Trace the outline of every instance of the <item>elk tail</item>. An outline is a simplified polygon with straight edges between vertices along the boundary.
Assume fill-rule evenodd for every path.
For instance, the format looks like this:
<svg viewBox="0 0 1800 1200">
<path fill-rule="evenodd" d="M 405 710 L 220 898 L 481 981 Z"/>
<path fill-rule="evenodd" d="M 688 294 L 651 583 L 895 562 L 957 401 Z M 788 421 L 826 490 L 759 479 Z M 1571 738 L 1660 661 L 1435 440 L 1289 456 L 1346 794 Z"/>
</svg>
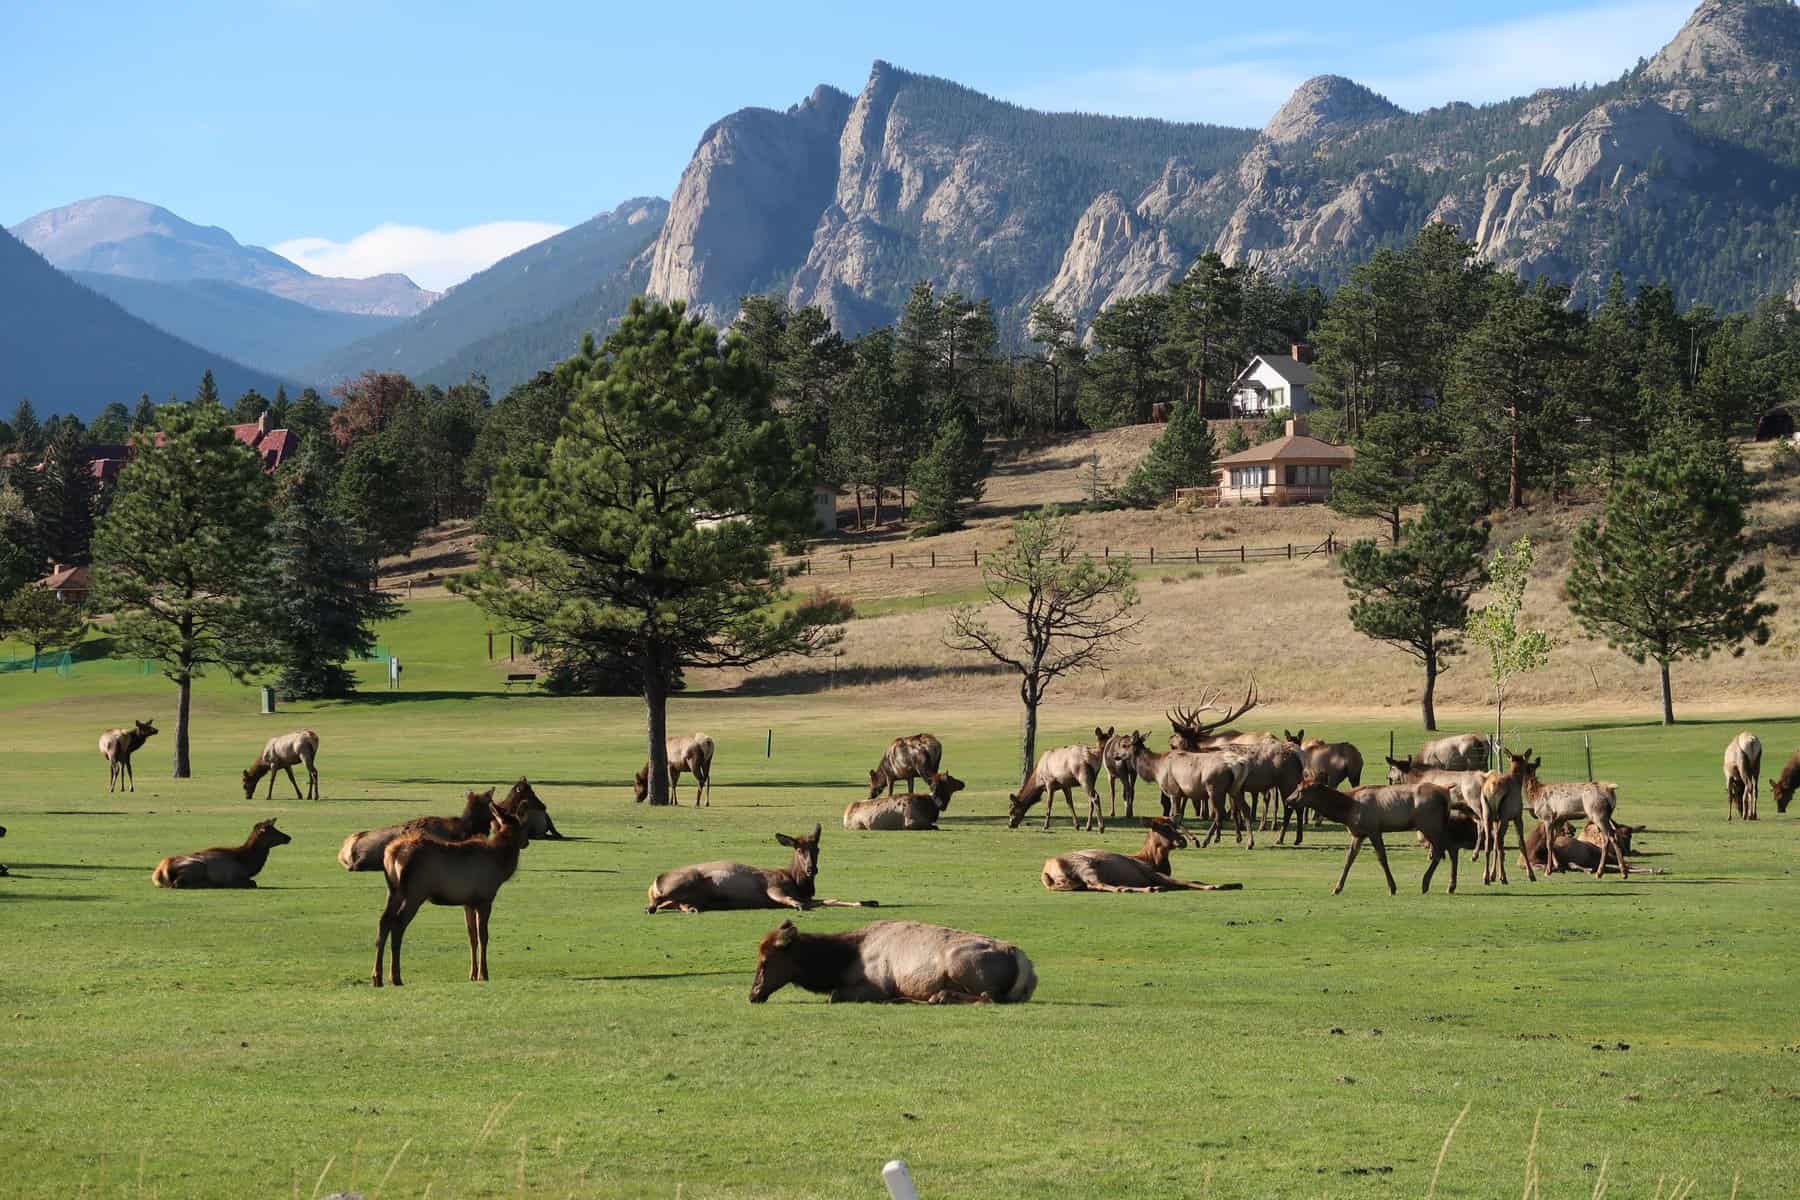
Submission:
<svg viewBox="0 0 1800 1200">
<path fill-rule="evenodd" d="M 1037 976 L 1030 960 L 1023 951 L 1015 947 L 1012 951 L 1016 974 L 1013 984 L 1004 994 L 996 998 L 1000 1003 L 1017 1003 L 1029 1000 L 1034 993 L 1037 985 Z"/>
<path fill-rule="evenodd" d="M 347 871 L 357 871 L 360 865 L 355 854 L 356 845 L 358 841 L 368 831 L 360 831 L 348 836 L 343 843 L 337 856 L 337 861 Z"/>
</svg>

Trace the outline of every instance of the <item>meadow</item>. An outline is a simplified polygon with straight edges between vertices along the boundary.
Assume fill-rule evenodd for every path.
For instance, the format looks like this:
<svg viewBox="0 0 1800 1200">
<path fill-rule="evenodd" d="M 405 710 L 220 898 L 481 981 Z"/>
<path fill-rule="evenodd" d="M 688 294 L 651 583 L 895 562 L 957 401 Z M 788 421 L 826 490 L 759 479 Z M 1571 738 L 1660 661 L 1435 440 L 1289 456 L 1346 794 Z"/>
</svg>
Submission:
<svg viewBox="0 0 1800 1200">
<path fill-rule="evenodd" d="M 715 807 L 636 807 L 627 784 L 643 753 L 639 702 L 501 694 L 476 611 L 457 600 L 421 600 L 382 634 L 407 667 L 395 693 L 369 668 L 362 698 L 258 714 L 253 691 L 215 678 L 197 692 L 193 780 L 168 779 L 173 686 L 128 664 L 79 664 L 72 675 L 0 675 L 0 857 L 13 871 L 0 885 L 0 1190 L 11 1196 L 399 1196 L 837 1197 L 878 1195 L 881 1162 L 906 1157 L 927 1196 L 1479 1197 L 1516 1194 L 1535 1170 L 1543 1197 L 1790 1196 L 1800 1167 L 1800 1016 L 1794 1006 L 1797 814 L 1725 824 L 1718 752 L 1740 725 L 1759 731 L 1776 763 L 1800 740 L 1800 722 L 1781 700 L 1665 730 L 1628 715 L 1568 716 L 1525 729 L 1553 750 L 1545 769 L 1580 774 L 1576 748 L 1591 737 L 1597 774 L 1621 784 L 1621 819 L 1643 825 L 1630 881 L 1573 876 L 1484 888 L 1466 861 L 1458 894 L 1416 892 L 1425 855 L 1395 839 L 1396 897 L 1365 853 L 1341 896 L 1329 895 L 1347 839 L 1331 827 L 1292 847 L 1177 852 L 1177 875 L 1245 884 L 1241 893 L 1050 895 L 1036 880 L 1045 856 L 1088 845 L 1135 851 L 1142 834 L 1122 817 L 1103 834 L 1004 825 L 1018 714 L 1004 692 L 892 698 L 878 687 L 748 696 L 699 689 L 674 701 L 670 724 L 717 738 Z M 644 915 L 644 888 L 660 869 L 714 857 L 785 864 L 772 835 L 824 825 L 819 894 L 881 901 L 881 912 L 819 909 L 796 918 L 809 930 L 843 929 L 886 916 L 973 928 L 1022 945 L 1042 980 L 1025 1006 L 834 1006 L 791 987 L 755 1009 L 747 1001 L 757 942 L 780 914 Z M 464 929 L 454 910 L 428 909 L 412 927 L 404 990 L 368 987 L 382 880 L 343 872 L 333 858 L 345 833 L 425 812 L 455 812 L 464 788 L 503 784 L 527 774 L 571 841 L 532 844 L 495 907 L 491 984 L 467 983 Z M 941 734 L 947 768 L 968 782 L 937 833 L 845 834 L 839 816 L 889 737 L 921 727 Z M 242 840 L 253 820 L 273 815 L 295 840 L 275 851 L 254 892 L 165 892 L 147 879 L 162 854 Z M 324 801 L 243 799 L 238 776 L 268 736 L 303 724 L 320 732 Z M 1255 722 L 1356 739 L 1372 757 L 1420 736 L 1408 713 L 1378 720 L 1284 705 Z M 1042 746 L 1084 738 L 1097 720 L 1166 733 L 1160 706 L 1072 699 L 1050 705 Z M 99 731 L 154 714 L 163 732 L 138 754 L 135 794 L 107 795 Z"/>
</svg>

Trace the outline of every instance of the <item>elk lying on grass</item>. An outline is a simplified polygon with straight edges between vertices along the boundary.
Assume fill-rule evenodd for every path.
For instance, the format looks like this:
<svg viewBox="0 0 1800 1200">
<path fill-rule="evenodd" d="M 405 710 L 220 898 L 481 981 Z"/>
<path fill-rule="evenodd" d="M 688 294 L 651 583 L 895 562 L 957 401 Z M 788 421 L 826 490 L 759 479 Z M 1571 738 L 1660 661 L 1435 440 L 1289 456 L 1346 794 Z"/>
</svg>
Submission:
<svg viewBox="0 0 1800 1200">
<path fill-rule="evenodd" d="M 1170 851 L 1190 845 L 1185 831 L 1165 817 L 1149 818 L 1144 846 L 1137 855 L 1128 856 L 1101 849 L 1082 850 L 1047 859 L 1040 875 L 1043 886 L 1052 891 L 1089 891 L 1147 893 L 1174 890 L 1239 890 L 1242 883 L 1211 884 L 1171 878 Z"/>
<path fill-rule="evenodd" d="M 131 755 L 158 732 L 151 721 L 136 721 L 133 729 L 117 728 L 109 730 L 100 736 L 98 744 L 100 752 L 109 764 L 109 794 L 115 790 L 115 786 L 124 787 L 129 780 L 130 791 L 135 791 L 135 779 L 131 764 Z"/>
<path fill-rule="evenodd" d="M 647 914 L 672 909 L 688 912 L 785 907 L 803 911 L 816 906 L 849 907 L 879 907 L 876 901 L 849 902 L 815 897 L 814 891 L 822 829 L 817 823 L 809 836 L 774 835 L 779 844 L 793 848 L 793 860 L 787 869 L 759 868 L 729 861 L 708 862 L 661 873 L 648 888 Z"/>
<path fill-rule="evenodd" d="M 665 738 L 665 751 L 669 773 L 669 796 L 671 804 L 678 804 L 676 788 L 683 771 L 693 774 L 696 780 L 695 806 L 701 805 L 703 793 L 706 805 L 710 806 L 710 774 L 714 751 L 714 740 L 702 732 L 687 736 Z M 646 801 L 649 790 L 648 783 L 650 764 L 646 763 L 634 776 L 634 799 L 638 802 Z"/>
<path fill-rule="evenodd" d="M 1250 767 L 1244 756 L 1219 752 L 1199 753 L 1172 750 L 1160 754 L 1149 751 L 1141 733 L 1134 730 L 1131 736 L 1132 762 L 1141 780 L 1158 785 L 1169 806 L 1169 815 L 1179 822 L 1189 801 L 1193 801 L 1197 818 L 1204 813 L 1211 813 L 1211 825 L 1201 844 L 1205 846 L 1219 836 L 1228 806 L 1240 840 L 1248 822 L 1241 797 Z M 1254 828 L 1250 829 L 1250 847 L 1254 847 Z"/>
<path fill-rule="evenodd" d="M 492 828 L 484 835 L 449 842 L 414 832 L 386 846 L 382 864 L 388 885 L 388 897 L 380 919 L 372 985 L 381 988 L 383 949 L 391 936 L 392 944 L 391 983 L 402 987 L 401 948 L 405 931 L 424 903 L 463 906 L 471 954 L 470 981 L 488 981 L 487 952 L 491 909 L 499 888 L 516 872 L 519 855 L 530 839 L 522 822 L 503 810 L 492 811 Z"/>
<path fill-rule="evenodd" d="M 1558 832 L 1554 845 L 1554 859 L 1546 855 L 1547 825 L 1537 824 L 1526 838 L 1518 863 L 1530 869 L 1541 866 L 1548 875 L 1558 870 L 1592 870 L 1596 875 L 1604 871 L 1606 858 L 1605 833 L 1600 827 L 1592 824 L 1585 825 L 1579 838 Z M 1613 828 L 1621 846 L 1628 852 L 1632 836 L 1639 828 L 1615 824 Z"/>
<path fill-rule="evenodd" d="M 1602 831 L 1603 849 L 1611 852 L 1619 866 L 1621 877 L 1628 876 L 1630 868 L 1625 861 L 1615 833 L 1614 815 L 1617 801 L 1616 786 L 1610 783 L 1584 782 L 1543 783 L 1537 773 L 1542 759 L 1532 759 L 1527 766 L 1524 795 L 1525 804 L 1539 821 L 1549 826 L 1550 861 L 1554 864 L 1557 851 L 1556 835 L 1560 826 L 1570 825 L 1578 817 Z M 1593 869 L 1598 876 L 1604 868 L 1604 855 L 1601 864 Z"/>
<path fill-rule="evenodd" d="M 1759 739 L 1751 732 L 1740 732 L 1728 745 L 1724 754 L 1723 765 L 1727 795 L 1727 820 L 1731 819 L 1734 812 L 1745 820 L 1756 820 L 1762 747 Z"/>
<path fill-rule="evenodd" d="M 1042 798 L 1046 803 L 1045 831 L 1050 829 L 1055 792 L 1061 790 L 1069 809 L 1072 827 L 1080 828 L 1072 798 L 1072 791 L 1078 784 L 1089 798 L 1089 816 L 1086 828 L 1104 830 L 1104 822 L 1095 786 L 1101 763 L 1101 752 L 1098 747 L 1076 744 L 1046 751 L 1039 758 L 1033 771 L 1018 792 L 1008 796 L 1010 808 L 1008 828 L 1017 828 L 1029 810 Z"/>
<path fill-rule="evenodd" d="M 1130 735 L 1116 733 L 1116 726 L 1102 730 L 1097 725 L 1095 729 L 1096 742 L 1100 750 L 1102 763 L 1109 776 L 1109 819 L 1116 818 L 1119 791 L 1122 785 L 1126 808 L 1126 817 L 1129 821 L 1134 815 L 1134 796 L 1137 773 L 1133 765 Z"/>
<path fill-rule="evenodd" d="M 930 790 L 928 794 L 877 797 L 851 803 L 843 814 L 843 827 L 847 830 L 936 830 L 938 817 L 946 810 L 954 794 L 965 787 L 964 782 L 946 773 L 938 772 L 926 777 Z"/>
<path fill-rule="evenodd" d="M 270 778 L 267 799 L 272 799 L 276 771 L 284 769 L 295 790 L 297 799 L 319 800 L 319 776 L 314 763 L 319 744 L 319 736 L 308 728 L 269 739 L 255 763 L 242 774 L 245 799 L 252 799 L 258 782 L 266 775 Z M 309 785 L 303 798 L 292 767 L 303 762 L 309 775 Z"/>
<path fill-rule="evenodd" d="M 1324 785 L 1317 777 L 1309 774 L 1288 798 L 1288 803 L 1300 809 L 1311 808 L 1344 825 L 1352 836 L 1342 872 L 1332 894 L 1340 894 L 1364 839 L 1371 842 L 1393 895 L 1397 890 L 1381 835 L 1415 829 L 1431 847 L 1431 858 L 1422 878 L 1421 892 L 1428 893 L 1432 877 L 1444 855 L 1449 854 L 1451 877 L 1448 891 L 1454 894 L 1457 884 L 1457 857 L 1450 843 L 1451 800 L 1448 791 L 1432 783 L 1365 786 L 1346 793 Z"/>
<path fill-rule="evenodd" d="M 878 796 L 884 787 L 888 795 L 892 796 L 895 783 L 904 779 L 909 796 L 913 793 L 915 779 L 928 779 L 939 772 L 942 755 L 942 745 L 938 738 L 929 733 L 897 737 L 890 745 L 877 768 L 869 773 L 869 799 Z"/>
<path fill-rule="evenodd" d="M 533 840 L 566 840 L 556 827 L 545 805 L 537 795 L 526 777 L 522 776 L 510 787 L 507 797 L 495 803 L 495 807 L 502 809 L 524 824 L 528 835 Z"/>
<path fill-rule="evenodd" d="M 844 934 L 806 934 L 788 919 L 762 939 L 749 1001 L 759 1003 L 790 983 L 812 992 L 827 994 L 831 1002 L 1014 1003 L 1028 1001 L 1036 987 L 1036 974 L 1028 957 L 1014 945 L 973 933 L 909 921 L 880 921 Z"/>
<path fill-rule="evenodd" d="M 485 834 L 491 828 L 494 788 L 481 793 L 468 791 L 462 813 L 454 817 L 425 816 L 380 829 L 360 831 L 347 836 L 336 859 L 347 871 L 372 871 L 382 869 L 384 852 L 388 845 L 406 836 L 421 835 L 448 841 L 456 841 Z"/>
<path fill-rule="evenodd" d="M 1491 740 L 1480 734 L 1469 733 L 1448 736 L 1424 743 L 1412 759 L 1425 768 L 1458 771 L 1485 771 L 1489 766 L 1491 751 Z"/>
<path fill-rule="evenodd" d="M 151 879 L 156 886 L 170 888 L 256 888 L 254 878 L 264 866 L 273 847 L 291 842 L 291 836 L 275 828 L 275 819 L 256 822 L 246 842 L 237 847 L 219 847 L 163 858 L 152 872 Z"/>
<path fill-rule="evenodd" d="M 1772 785 L 1771 794 L 1777 806 L 1778 813 L 1785 813 L 1796 790 L 1800 788 L 1800 750 L 1796 750 Z"/>
</svg>

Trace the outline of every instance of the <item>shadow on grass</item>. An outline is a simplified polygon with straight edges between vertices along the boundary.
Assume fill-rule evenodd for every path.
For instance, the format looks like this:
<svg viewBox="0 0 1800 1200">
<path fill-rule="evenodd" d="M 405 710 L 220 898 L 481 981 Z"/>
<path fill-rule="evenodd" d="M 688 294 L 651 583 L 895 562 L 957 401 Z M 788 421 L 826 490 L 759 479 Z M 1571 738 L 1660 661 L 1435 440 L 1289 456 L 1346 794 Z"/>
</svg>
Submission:
<svg viewBox="0 0 1800 1200">
<path fill-rule="evenodd" d="M 134 815 L 126 810 L 42 810 L 41 815 L 93 816 L 108 815 Z"/>
<path fill-rule="evenodd" d="M 107 896 L 96 894 L 76 894 L 17 892 L 8 887 L 0 886 L 0 901 L 20 901 L 81 902 L 106 900 Z M 15 874 L 10 878 L 24 880 L 32 877 Z"/>
<path fill-rule="evenodd" d="M 753 973 L 742 969 L 731 970 L 706 970 L 683 972 L 670 972 L 571 977 L 573 982 L 619 982 L 662 981 L 709 977 L 742 977 Z"/>
<path fill-rule="evenodd" d="M 748 678 L 730 693 L 736 695 L 808 695 L 830 690 L 835 686 L 869 686 L 901 681 L 919 681 L 942 678 L 1000 676 L 1008 673 L 1010 669 L 998 664 L 980 664 L 965 666 L 888 665 L 832 668 L 826 665 L 801 667 Z"/>
<path fill-rule="evenodd" d="M 483 699 L 516 702 L 528 702 L 558 698 L 543 693 L 484 690 L 462 690 L 441 689 L 437 690 L 393 691 L 365 691 L 345 699 L 319 702 L 322 706 L 350 706 L 385 705 L 418 702 Z"/>
<path fill-rule="evenodd" d="M 33 868 L 41 870 L 72 871 L 147 871 L 151 868 L 138 865 L 71 864 L 59 863 L 16 863 L 10 864 L 16 869 L 20 867 Z"/>
<path fill-rule="evenodd" d="M 571 868 L 554 867 L 550 868 L 533 868 L 533 873 L 576 873 L 599 874 L 618 874 L 618 869 L 591 868 Z"/>
</svg>

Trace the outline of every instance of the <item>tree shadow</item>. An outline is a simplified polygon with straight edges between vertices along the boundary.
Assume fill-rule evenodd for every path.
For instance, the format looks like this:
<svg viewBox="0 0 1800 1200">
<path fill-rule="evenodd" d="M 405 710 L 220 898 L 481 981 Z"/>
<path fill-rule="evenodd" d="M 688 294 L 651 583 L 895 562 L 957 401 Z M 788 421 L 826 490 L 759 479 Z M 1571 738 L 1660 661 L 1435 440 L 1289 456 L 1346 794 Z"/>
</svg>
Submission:
<svg viewBox="0 0 1800 1200">
<path fill-rule="evenodd" d="M 65 871 L 146 871 L 150 869 L 140 865 L 115 865 L 20 862 L 16 861 L 10 864 L 16 872 L 20 867 L 44 870 Z"/>
<path fill-rule="evenodd" d="M 731 693 L 737 695 L 803 695 L 824 692 L 837 687 L 870 686 L 902 681 L 923 681 L 932 679 L 1005 675 L 1008 669 L 996 663 L 962 666 L 907 665 L 831 666 L 823 665 L 798 667 L 746 678 Z"/>
<path fill-rule="evenodd" d="M 617 982 L 664 981 L 711 977 L 744 977 L 754 973 L 747 970 L 736 969 L 732 970 L 701 970 L 682 972 L 666 972 L 570 977 L 572 982 Z"/>
<path fill-rule="evenodd" d="M 0 887 L 0 901 L 71 902 L 103 901 L 109 897 L 99 894 L 82 894 L 18 892 L 9 887 Z M 20 876 L 15 873 L 11 878 L 28 880 L 31 876 Z"/>
<path fill-rule="evenodd" d="M 135 815 L 126 810 L 41 810 L 41 815 L 86 816 L 119 815 L 117 816 Z"/>
<path fill-rule="evenodd" d="M 559 699 L 544 692 L 513 692 L 498 687 L 494 690 L 450 689 L 434 689 L 407 691 L 360 691 L 350 698 L 319 702 L 323 705 L 384 705 L 453 700 L 487 699 L 523 703 Z"/>
</svg>

